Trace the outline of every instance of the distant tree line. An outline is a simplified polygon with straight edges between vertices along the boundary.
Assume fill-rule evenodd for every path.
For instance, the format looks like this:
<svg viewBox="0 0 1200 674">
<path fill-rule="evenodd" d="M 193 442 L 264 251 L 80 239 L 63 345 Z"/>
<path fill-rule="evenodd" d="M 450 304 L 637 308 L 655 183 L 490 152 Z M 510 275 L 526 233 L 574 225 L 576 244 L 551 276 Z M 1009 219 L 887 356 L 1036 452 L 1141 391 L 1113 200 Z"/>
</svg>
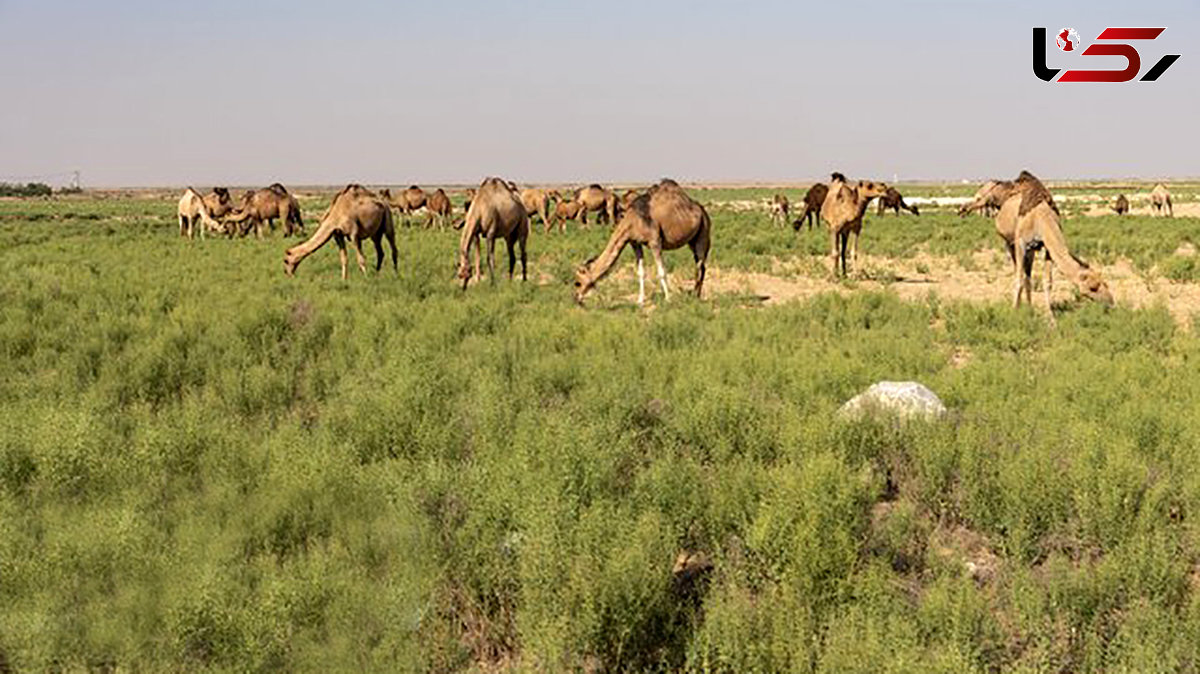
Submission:
<svg viewBox="0 0 1200 674">
<path fill-rule="evenodd" d="M 50 196 L 53 191 L 51 187 L 45 183 L 31 182 L 23 184 L 7 183 L 0 182 L 0 197 L 27 197 Z"/>
</svg>

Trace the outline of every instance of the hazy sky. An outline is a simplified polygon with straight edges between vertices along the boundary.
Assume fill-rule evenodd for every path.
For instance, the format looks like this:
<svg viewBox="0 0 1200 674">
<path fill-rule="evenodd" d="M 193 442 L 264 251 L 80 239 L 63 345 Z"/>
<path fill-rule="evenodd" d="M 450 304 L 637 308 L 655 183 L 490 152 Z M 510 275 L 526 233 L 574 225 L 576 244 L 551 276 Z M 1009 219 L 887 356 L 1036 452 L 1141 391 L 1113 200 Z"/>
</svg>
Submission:
<svg viewBox="0 0 1200 674">
<path fill-rule="evenodd" d="M 1012 176 L 1025 166 L 1045 177 L 1200 176 L 1200 1 L 1136 2 L 937 1 L 905 2 L 834 2 L 682 0 L 343 2 L 215 0 L 193 4 L 161 0 L 0 0 L 0 60 L 4 65 L 0 103 L 0 180 L 81 170 L 86 185 L 299 184 L 474 182 L 491 173 L 524 182 L 688 180 L 799 181 L 840 170 L 852 176 L 907 179 Z M 1140 45 L 1144 72 L 1165 52 L 1183 56 L 1157 83 L 1046 84 L 1032 76 L 1031 26 L 1075 27 L 1086 45 L 1106 26 L 1167 26 L 1162 38 Z M 1119 67 L 1123 60 L 1063 53 L 1050 47 L 1051 67 Z"/>
</svg>

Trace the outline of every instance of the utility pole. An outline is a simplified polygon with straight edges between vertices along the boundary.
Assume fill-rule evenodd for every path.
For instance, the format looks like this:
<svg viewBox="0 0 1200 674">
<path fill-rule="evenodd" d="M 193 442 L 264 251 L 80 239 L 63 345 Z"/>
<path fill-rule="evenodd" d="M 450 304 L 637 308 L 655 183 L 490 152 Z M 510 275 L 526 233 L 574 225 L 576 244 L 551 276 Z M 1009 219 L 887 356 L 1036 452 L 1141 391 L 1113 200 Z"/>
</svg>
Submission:
<svg viewBox="0 0 1200 674">
<path fill-rule="evenodd" d="M 71 188 L 73 191 L 77 191 L 81 189 L 81 171 L 75 170 L 72 174 Z"/>
</svg>

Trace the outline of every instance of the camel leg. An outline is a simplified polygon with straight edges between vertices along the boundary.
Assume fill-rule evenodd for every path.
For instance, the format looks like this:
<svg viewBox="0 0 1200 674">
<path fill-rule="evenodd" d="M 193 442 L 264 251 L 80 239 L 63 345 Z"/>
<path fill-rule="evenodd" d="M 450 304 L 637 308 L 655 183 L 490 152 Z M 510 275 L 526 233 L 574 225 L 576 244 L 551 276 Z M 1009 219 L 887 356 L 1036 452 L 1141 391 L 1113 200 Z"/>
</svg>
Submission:
<svg viewBox="0 0 1200 674">
<path fill-rule="evenodd" d="M 475 278 L 481 278 L 481 256 L 482 242 L 478 233 L 476 233 L 472 238 L 469 244 L 473 249 L 473 265 Z"/>
<path fill-rule="evenodd" d="M 489 234 L 487 238 L 487 260 L 489 276 L 489 279 L 494 286 L 495 283 L 494 260 L 495 243 L 495 239 L 494 235 Z"/>
<path fill-rule="evenodd" d="M 694 288 L 697 299 L 701 297 L 703 285 L 706 274 L 706 260 L 710 243 L 706 235 L 701 239 L 695 240 L 690 244 L 697 267 L 696 274 L 696 279 Z"/>
<path fill-rule="evenodd" d="M 847 253 L 847 249 L 849 242 L 849 232 L 844 232 L 839 235 L 839 254 L 841 269 L 841 275 L 848 278 Z"/>
<path fill-rule="evenodd" d="M 384 258 L 384 253 L 382 245 L 382 235 L 378 232 L 375 237 L 372 238 L 376 252 L 376 259 L 375 272 L 380 272 Z"/>
<path fill-rule="evenodd" d="M 181 215 L 179 217 L 179 235 L 182 237 L 186 236 L 187 224 L 187 220 L 185 216 Z"/>
<path fill-rule="evenodd" d="M 527 236 L 528 232 L 523 233 L 525 234 L 519 236 L 518 241 L 522 271 L 522 282 L 527 281 L 527 249 L 526 251 Z"/>
<path fill-rule="evenodd" d="M 508 278 L 511 282 L 515 269 L 516 260 L 515 251 L 515 242 L 514 238 L 510 236 L 505 239 L 507 249 L 508 259 Z"/>
<path fill-rule="evenodd" d="M 643 307 L 645 300 L 645 280 L 644 257 L 644 253 L 640 244 L 632 244 L 633 250 L 636 258 L 639 287 L 638 305 Z"/>
<path fill-rule="evenodd" d="M 341 266 L 341 276 L 343 281 L 348 280 L 348 258 L 344 236 L 339 232 L 335 232 L 334 237 L 339 250 L 339 258 Z"/>
<path fill-rule="evenodd" d="M 384 235 L 389 243 L 394 270 L 398 274 L 397 246 L 396 246 L 394 230 L 390 227 L 385 230 Z"/>
<path fill-rule="evenodd" d="M 851 259 L 857 270 L 858 264 L 858 259 L 859 237 L 860 231 L 850 231 L 853 238 L 851 250 Z"/>
<path fill-rule="evenodd" d="M 655 261 L 658 278 L 664 294 L 664 300 L 669 302 L 669 293 L 667 277 L 665 266 L 663 262 L 661 244 L 650 243 L 650 249 Z"/>
<path fill-rule="evenodd" d="M 831 251 L 830 255 L 831 267 L 831 273 L 835 278 L 838 274 L 838 261 L 839 239 L 839 233 L 834 229 L 830 229 L 831 241 Z"/>
</svg>

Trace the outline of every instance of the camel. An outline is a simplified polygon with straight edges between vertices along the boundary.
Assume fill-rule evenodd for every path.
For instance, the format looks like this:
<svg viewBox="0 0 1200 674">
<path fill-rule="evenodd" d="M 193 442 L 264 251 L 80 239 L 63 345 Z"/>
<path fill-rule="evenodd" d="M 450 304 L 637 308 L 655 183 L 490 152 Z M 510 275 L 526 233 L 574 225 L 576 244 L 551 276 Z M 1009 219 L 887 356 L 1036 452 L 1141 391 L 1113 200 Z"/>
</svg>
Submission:
<svg viewBox="0 0 1200 674">
<path fill-rule="evenodd" d="M 710 218 L 704 207 L 694 200 L 673 180 L 664 179 L 646 193 L 638 197 L 617 224 L 603 252 L 580 267 L 576 272 L 575 299 L 580 304 L 596 283 L 611 271 L 626 245 L 632 245 L 636 257 L 639 286 L 638 305 L 645 303 L 645 278 L 643 246 L 649 247 L 655 262 L 658 278 L 666 300 L 670 300 L 666 272 L 662 257 L 662 251 L 676 249 L 686 245 L 691 248 L 697 267 L 694 289 L 697 297 L 701 296 L 706 270 L 706 262 L 711 244 L 712 227 Z"/>
<path fill-rule="evenodd" d="M 520 191 L 519 197 L 529 217 L 531 228 L 535 214 L 542 219 L 545 231 L 549 231 L 551 227 L 550 218 L 550 211 L 552 199 L 552 193 L 542 189 L 529 188 Z"/>
<path fill-rule="evenodd" d="M 1152 215 L 1166 215 L 1166 217 L 1173 217 L 1173 209 L 1170 195 L 1165 185 L 1158 183 L 1153 189 L 1150 196 Z"/>
<path fill-rule="evenodd" d="M 179 234 L 193 240 L 197 228 L 199 229 L 200 237 L 204 240 L 206 230 L 217 232 L 224 232 L 224 227 L 212 217 L 209 209 L 203 197 L 193 188 L 188 187 L 178 202 Z"/>
<path fill-rule="evenodd" d="M 905 203 L 901 194 L 893 187 L 888 187 L 886 193 L 879 198 L 877 214 L 881 216 L 884 214 L 886 209 L 892 209 L 897 216 L 901 208 L 910 212 L 915 216 L 919 216 L 919 211 L 916 205 L 909 205 Z"/>
<path fill-rule="evenodd" d="M 789 203 L 786 196 L 778 193 L 774 195 L 771 204 L 771 214 L 772 220 L 778 224 L 786 223 L 789 213 Z"/>
<path fill-rule="evenodd" d="M 972 201 L 961 206 L 957 213 L 961 217 L 975 211 L 981 211 L 985 217 L 991 217 L 997 213 L 1003 203 L 1012 193 L 1015 188 L 1012 181 L 1005 181 L 989 180 L 975 194 Z"/>
<path fill-rule="evenodd" d="M 1128 200 L 1123 194 L 1119 194 L 1114 202 L 1113 209 L 1118 215 L 1124 215 L 1128 213 L 1130 209 L 1130 205 Z"/>
<path fill-rule="evenodd" d="M 1050 300 L 1054 266 L 1077 285 L 1084 296 L 1108 305 L 1113 305 L 1113 296 L 1099 273 L 1070 253 L 1060 226 L 1060 215 L 1052 196 L 1039 180 L 1027 171 L 1023 171 L 1013 185 L 1013 192 L 1002 204 L 995 221 L 997 232 L 1004 242 L 1014 266 L 1015 277 L 1013 307 L 1019 307 L 1023 291 L 1028 303 L 1032 305 L 1032 288 L 1031 277 L 1034 258 L 1038 250 L 1046 250 L 1044 290 L 1048 309 L 1053 320 Z"/>
<path fill-rule="evenodd" d="M 566 221 L 578 221 L 580 215 L 583 210 L 583 206 L 577 202 L 573 201 L 559 201 L 556 204 L 552 213 L 552 219 L 544 231 L 548 232 L 552 230 L 554 225 L 557 224 L 560 232 L 566 232 Z"/>
<path fill-rule="evenodd" d="M 274 220 L 277 218 L 283 221 L 284 237 L 303 233 L 303 224 L 301 212 L 297 201 L 280 183 L 274 183 L 269 187 L 244 193 L 239 207 L 225 221 L 231 224 L 242 224 L 241 235 L 245 236 L 253 227 L 257 238 L 262 239 L 262 227 L 265 220 L 270 229 L 274 230 Z"/>
<path fill-rule="evenodd" d="M 574 194 L 574 200 L 582 206 L 581 217 L 581 224 L 586 226 L 588 213 L 594 211 L 599 212 L 598 221 L 602 224 L 616 221 L 616 198 L 613 192 L 604 188 L 597 184 L 593 184 L 576 190 Z"/>
<path fill-rule="evenodd" d="M 828 193 L 820 211 L 821 218 L 826 221 L 830 232 L 832 273 L 837 276 L 840 261 L 841 275 L 847 275 L 847 245 L 852 234 L 854 238 L 850 259 L 857 263 L 858 242 L 862 227 L 862 220 L 870 200 L 886 193 L 888 186 L 881 182 L 859 180 L 855 185 L 848 184 L 843 175 L 835 172 L 830 183 Z"/>
<path fill-rule="evenodd" d="M 408 221 L 407 217 L 426 206 L 428 196 L 418 185 L 411 185 L 396 196 L 391 195 L 390 189 L 383 189 L 379 196 L 402 215 L 406 216 L 406 222 Z"/>
<path fill-rule="evenodd" d="M 285 252 L 284 261 L 285 274 L 290 277 L 294 275 L 296 267 L 307 257 L 333 238 L 338 246 L 341 265 L 341 279 L 348 280 L 347 270 L 348 262 L 345 241 L 349 238 L 355 249 L 359 268 L 366 275 L 366 260 L 361 247 L 362 240 L 373 240 L 377 255 L 375 269 L 377 273 L 381 268 L 384 256 L 382 241 L 386 237 L 390 247 L 394 270 L 398 273 L 397 251 L 393 218 L 389 204 L 361 185 L 351 184 L 341 190 L 334 198 L 329 208 L 323 216 L 317 229 L 308 240 L 290 248 Z"/>
<path fill-rule="evenodd" d="M 219 220 L 234 211 L 232 199 L 229 190 L 224 187 L 214 187 L 211 193 L 203 197 L 204 202 L 208 210 L 211 217 Z"/>
<path fill-rule="evenodd" d="M 438 188 L 431 194 L 428 197 L 425 204 L 429 215 L 429 219 L 426 226 L 428 227 L 434 224 L 436 218 L 438 229 L 442 228 L 447 218 L 451 217 L 452 213 L 452 205 L 448 196 L 442 188 Z"/>
<path fill-rule="evenodd" d="M 488 270 L 490 281 L 495 284 L 494 255 L 496 238 L 503 238 L 507 244 L 509 264 L 508 276 L 512 278 L 516 260 L 513 246 L 519 246 L 523 281 L 527 279 L 527 265 L 526 244 L 529 232 L 529 216 L 519 197 L 509 184 L 499 178 L 491 177 L 484 180 L 478 189 L 467 214 L 459 244 L 459 277 L 464 291 L 472 275 L 469 261 L 470 253 L 474 248 L 474 276 L 480 276 L 480 255 L 481 237 L 486 238 Z"/>
<path fill-rule="evenodd" d="M 627 210 L 631 207 L 633 202 L 640 194 L 636 189 L 631 189 L 626 190 L 622 195 L 619 202 L 621 207 Z"/>
<path fill-rule="evenodd" d="M 820 210 L 828 193 L 828 186 L 822 183 L 818 183 L 811 186 L 806 193 L 804 198 L 805 210 L 798 220 L 793 222 L 793 226 L 794 230 L 799 231 L 806 221 L 810 231 L 812 229 L 814 219 L 819 218 Z"/>
</svg>

